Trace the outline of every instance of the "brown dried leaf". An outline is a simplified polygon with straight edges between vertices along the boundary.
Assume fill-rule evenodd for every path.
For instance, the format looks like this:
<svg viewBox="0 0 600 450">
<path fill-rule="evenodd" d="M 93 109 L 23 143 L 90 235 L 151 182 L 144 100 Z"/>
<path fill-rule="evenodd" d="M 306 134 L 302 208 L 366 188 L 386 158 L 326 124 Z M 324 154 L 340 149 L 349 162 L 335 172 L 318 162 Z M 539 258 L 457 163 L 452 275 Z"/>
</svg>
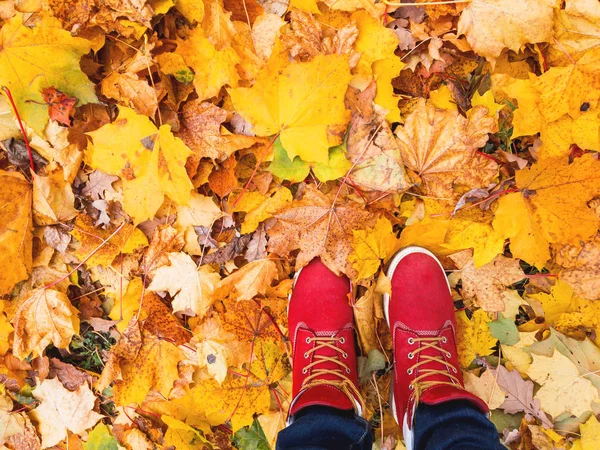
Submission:
<svg viewBox="0 0 600 450">
<path fill-rule="evenodd" d="M 600 234 L 581 245 L 566 245 L 556 252 L 554 261 L 565 268 L 560 272 L 560 278 L 569 284 L 578 295 L 593 300 L 600 299 Z"/>
<path fill-rule="evenodd" d="M 297 269 L 309 263 L 314 258 L 319 256 L 326 265 L 337 274 L 342 273 L 352 276 L 356 274 L 348 257 L 352 250 L 353 235 L 351 231 L 367 228 L 372 220 L 372 216 L 357 203 L 350 201 L 337 205 L 332 205 L 332 201 L 325 195 L 320 192 L 312 185 L 308 185 L 301 200 L 294 200 L 290 207 L 276 215 L 277 222 L 268 232 L 269 239 L 268 250 L 283 257 L 287 256 L 293 250 L 300 249 L 296 262 Z"/>
<path fill-rule="evenodd" d="M 415 172 L 422 181 L 422 190 L 425 194 L 438 197 L 451 197 L 457 193 L 453 189 L 458 185 L 472 189 L 478 187 L 486 187 L 496 177 L 498 168 L 495 162 L 478 154 L 477 150 L 487 142 L 489 133 L 497 131 L 496 119 L 487 115 L 487 108 L 479 106 L 472 109 L 467 120 L 456 111 L 438 110 L 432 105 L 420 100 L 415 108 L 407 118 L 403 127 L 398 127 L 396 133 L 403 161 L 407 168 Z"/>
</svg>

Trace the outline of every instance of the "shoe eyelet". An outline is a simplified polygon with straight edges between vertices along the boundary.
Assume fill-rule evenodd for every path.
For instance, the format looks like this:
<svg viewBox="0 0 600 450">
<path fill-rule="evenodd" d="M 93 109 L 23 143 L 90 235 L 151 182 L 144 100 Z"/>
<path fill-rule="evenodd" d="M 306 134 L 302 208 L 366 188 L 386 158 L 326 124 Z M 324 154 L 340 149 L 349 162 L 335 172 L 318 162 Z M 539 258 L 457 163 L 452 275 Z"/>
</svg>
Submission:
<svg viewBox="0 0 600 450">
<path fill-rule="evenodd" d="M 348 355 L 345 351 L 342 355 L 344 359 L 347 359 Z"/>
<path fill-rule="evenodd" d="M 351 371 L 348 367 L 346 370 L 347 375 L 348 374 L 352 373 L 351 372 Z"/>
<path fill-rule="evenodd" d="M 446 337 L 444 336 L 442 339 L 442 343 L 446 344 L 448 341 Z"/>
<path fill-rule="evenodd" d="M 408 358 L 412 360 L 414 358 L 414 354 L 411 352 L 409 352 L 407 356 L 408 356 Z"/>
<path fill-rule="evenodd" d="M 340 344 L 345 344 L 345 338 L 343 337 L 341 337 L 339 341 Z"/>
<path fill-rule="evenodd" d="M 412 375 L 413 371 L 413 369 L 407 369 L 407 373 L 408 375 Z"/>
<path fill-rule="evenodd" d="M 456 368 L 454 367 L 452 367 L 453 374 L 454 372 L 456 374 L 458 372 Z"/>
<path fill-rule="evenodd" d="M 446 352 L 446 356 L 447 358 L 451 358 L 452 356 L 453 355 L 449 352 Z"/>
<path fill-rule="evenodd" d="M 409 345 L 413 345 L 415 341 L 414 340 L 413 338 L 408 338 L 408 343 Z"/>
<path fill-rule="evenodd" d="M 308 352 L 307 352 L 304 354 L 304 358 L 307 359 L 309 358 Z"/>
<path fill-rule="evenodd" d="M 411 384 L 410 383 L 409 388 L 410 391 L 414 390 L 414 386 Z"/>
<path fill-rule="evenodd" d="M 310 342 L 310 337 L 307 337 L 305 341 L 307 343 L 305 344 L 310 344 L 311 340 Z"/>
<path fill-rule="evenodd" d="M 307 369 L 305 368 L 303 368 L 302 371 L 303 374 L 306 374 L 307 373 Z"/>
</svg>

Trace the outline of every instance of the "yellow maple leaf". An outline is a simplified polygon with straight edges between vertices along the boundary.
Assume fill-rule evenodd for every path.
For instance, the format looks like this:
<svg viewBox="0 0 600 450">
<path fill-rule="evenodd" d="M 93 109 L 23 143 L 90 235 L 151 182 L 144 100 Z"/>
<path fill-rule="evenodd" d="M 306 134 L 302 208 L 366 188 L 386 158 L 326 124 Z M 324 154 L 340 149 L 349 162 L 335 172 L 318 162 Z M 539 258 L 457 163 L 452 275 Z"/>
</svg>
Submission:
<svg viewBox="0 0 600 450">
<path fill-rule="evenodd" d="M 555 40 L 550 41 L 550 46 L 548 54 L 548 59 L 552 66 L 562 66 L 579 60 L 587 51 L 600 45 L 600 28 L 597 5 L 592 1 L 584 0 L 568 0 L 564 9 L 555 10 L 554 26 Z"/>
<path fill-rule="evenodd" d="M 184 359 L 184 354 L 175 344 L 159 337 L 144 333 L 140 349 L 134 359 L 121 359 L 120 364 L 122 379 L 115 382 L 114 391 L 115 404 L 125 407 L 131 403 L 141 404 L 150 390 L 154 389 L 167 399 L 175 381 L 179 379 L 178 363 Z"/>
<path fill-rule="evenodd" d="M 19 13 L 1 27 L 0 34 L 0 65 L 3 69 L 0 74 L 0 84 L 9 87 L 19 113 L 26 123 L 41 135 L 48 121 L 48 107 L 42 98 L 41 89 L 53 87 L 60 91 L 78 99 L 77 105 L 98 101 L 94 91 L 94 85 L 80 69 L 79 59 L 91 50 L 93 44 L 86 39 L 72 36 L 70 32 L 62 29 L 59 21 L 47 15 L 42 15 L 41 20 L 33 27 L 25 26 Z"/>
<path fill-rule="evenodd" d="M 288 188 L 281 186 L 269 194 L 263 195 L 258 192 L 247 192 L 243 194 L 240 200 L 233 208 L 233 212 L 242 211 L 247 213 L 242 224 L 241 231 L 242 234 L 250 233 L 256 230 L 261 222 L 271 217 L 285 206 L 292 201 L 292 194 Z M 231 198 L 232 203 L 235 203 L 235 198 Z"/>
<path fill-rule="evenodd" d="M 170 125 L 162 125 L 158 130 L 148 117 L 139 115 L 129 108 L 120 107 L 117 119 L 112 123 L 108 124 L 89 134 L 93 141 L 88 144 L 85 157 L 90 166 L 120 177 L 123 183 L 124 199 L 123 206 L 125 211 L 132 216 L 135 224 L 152 218 L 163 202 L 165 195 L 178 204 L 188 204 L 193 186 L 185 170 L 186 158 L 193 152 L 171 133 Z"/>
<path fill-rule="evenodd" d="M 580 376 L 578 369 L 567 357 L 555 350 L 551 357 L 532 354 L 533 361 L 526 373 L 530 378 L 541 386 L 534 398 L 539 399 L 541 408 L 554 418 L 565 412 L 570 413 L 575 416 L 579 416 L 584 413 L 591 410 L 591 403 L 598 398 L 598 391 L 589 380 Z"/>
<path fill-rule="evenodd" d="M 52 343 L 56 348 L 68 348 L 73 335 L 79 333 L 79 323 L 78 312 L 72 305 L 68 297 L 63 293 L 50 289 L 39 288 L 31 291 L 17 304 L 12 322 L 15 332 L 13 346 L 13 355 L 18 358 L 23 359 L 32 353 L 36 356 L 41 356 L 48 345 Z"/>
<path fill-rule="evenodd" d="M 580 425 L 581 439 L 574 443 L 579 445 L 577 449 L 575 445 L 571 448 L 575 450 L 594 450 L 600 448 L 600 424 L 593 414 L 584 424 Z"/>
<path fill-rule="evenodd" d="M 557 2 L 553 0 L 472 0 L 462 13 L 458 23 L 458 34 L 465 34 L 468 42 L 476 53 L 484 57 L 493 64 L 505 47 L 517 52 L 527 43 L 538 43 L 551 41 L 553 32 L 553 9 Z"/>
<path fill-rule="evenodd" d="M 271 283 L 278 275 L 277 268 L 275 262 L 269 259 L 260 259 L 247 264 L 219 282 L 215 288 L 214 295 L 214 299 L 230 296 L 239 300 L 250 300 L 258 294 L 264 294 Z"/>
<path fill-rule="evenodd" d="M 460 311 L 456 315 L 457 332 L 456 333 L 458 354 L 461 367 L 466 368 L 472 363 L 475 358 L 493 354 L 493 348 L 498 341 L 492 336 L 487 324 L 490 320 L 488 316 L 481 308 L 474 312 L 471 320 L 469 320 L 464 311 Z"/>
<path fill-rule="evenodd" d="M 364 230 L 353 230 L 353 250 L 348 259 L 353 263 L 353 267 L 357 272 L 357 279 L 364 279 L 374 275 L 382 263 L 385 264 L 389 258 L 399 249 L 399 241 L 393 231 L 390 221 L 384 217 L 380 217 L 372 228 L 368 228 Z"/>
<path fill-rule="evenodd" d="M 40 176 L 34 173 L 33 182 L 33 216 L 35 225 L 40 226 L 67 222 L 74 218 L 77 214 L 74 204 L 74 195 L 70 184 L 64 179 L 62 170 L 50 173 L 48 176 Z"/>
<path fill-rule="evenodd" d="M 600 82 L 597 75 L 598 61 L 600 57 L 600 48 L 590 51 L 574 64 L 563 67 L 553 67 L 541 75 L 532 83 L 534 88 L 540 92 L 540 110 L 547 121 L 551 122 L 560 118 L 567 113 L 575 120 L 585 109 L 584 104 L 596 104 L 600 96 Z"/>
<path fill-rule="evenodd" d="M 57 378 L 47 378 L 33 389 L 32 394 L 41 403 L 30 413 L 38 424 L 42 440 L 42 448 L 52 447 L 67 437 L 69 432 L 81 435 L 87 430 L 93 427 L 103 416 L 93 410 L 96 398 L 86 383 L 73 391 L 67 390 Z"/>
<path fill-rule="evenodd" d="M 170 265 L 161 266 L 153 272 L 152 281 L 147 289 L 151 291 L 167 291 L 173 298 L 172 306 L 173 311 L 192 316 L 204 317 L 213 300 L 213 292 L 221 277 L 209 266 L 204 265 L 199 268 L 189 255 L 182 252 L 168 254 Z"/>
<path fill-rule="evenodd" d="M 566 159 L 541 160 L 532 166 L 516 173 L 516 182 L 521 192 L 510 193 L 500 198 L 493 223 L 494 228 L 501 235 L 511 240 L 511 251 L 516 258 L 520 258 L 541 269 L 549 258 L 549 243 L 569 244 L 584 240 L 595 234 L 598 228 L 599 219 L 587 205 L 588 201 L 600 194 L 600 177 L 596 176 L 600 165 L 594 157 L 588 154 L 574 160 L 570 165 Z"/>
<path fill-rule="evenodd" d="M 306 12 L 316 14 L 320 14 L 320 11 L 317 5 L 317 0 L 290 0 L 289 5 L 290 8 L 296 8 Z"/>
<path fill-rule="evenodd" d="M 72 236 L 79 241 L 79 246 L 72 254 L 81 261 L 86 260 L 87 267 L 94 267 L 99 265 L 108 268 L 119 253 L 131 253 L 137 249 L 148 245 L 147 237 L 138 229 L 127 223 L 123 225 L 121 229 L 117 231 L 118 227 L 113 225 L 105 229 L 95 227 L 93 219 L 89 216 L 84 214 L 79 214 L 76 219 L 73 230 L 71 232 Z M 110 236 L 116 232 L 112 237 Z"/>
<path fill-rule="evenodd" d="M 22 175 L 16 172 L 8 172 L 0 170 L 0 264 L 4 267 L 11 269 L 0 271 L 0 295 L 5 295 L 11 292 L 16 283 L 28 278 L 32 268 L 32 216 L 31 211 L 32 193 L 31 186 Z"/>
<path fill-rule="evenodd" d="M 254 133 L 259 136 L 268 136 L 279 134 L 282 143 L 291 161 L 298 155 L 303 161 L 327 164 L 329 157 L 329 147 L 340 144 L 341 138 L 340 128 L 344 129 L 350 116 L 344 105 L 344 97 L 350 78 L 347 55 L 319 55 L 309 62 L 292 63 L 281 69 L 278 64 L 268 65 L 259 75 L 253 87 L 230 89 L 230 95 L 237 112 L 252 124 Z M 304 144 L 310 142 L 310 147 Z"/>
<path fill-rule="evenodd" d="M 188 450 L 192 450 L 206 447 L 207 445 L 211 447 L 210 443 L 195 429 L 181 421 L 162 414 L 161 419 L 168 427 L 167 431 L 164 436 L 166 444 L 177 449 Z"/>
<path fill-rule="evenodd" d="M 190 34 L 188 38 L 178 44 L 176 53 L 182 56 L 187 65 L 193 69 L 195 74 L 193 83 L 200 100 L 218 96 L 220 89 L 226 85 L 233 87 L 237 86 L 239 78 L 236 67 L 239 62 L 239 57 L 233 48 L 229 47 L 219 50 L 218 51 L 205 34 L 201 27 L 196 27 Z"/>
</svg>

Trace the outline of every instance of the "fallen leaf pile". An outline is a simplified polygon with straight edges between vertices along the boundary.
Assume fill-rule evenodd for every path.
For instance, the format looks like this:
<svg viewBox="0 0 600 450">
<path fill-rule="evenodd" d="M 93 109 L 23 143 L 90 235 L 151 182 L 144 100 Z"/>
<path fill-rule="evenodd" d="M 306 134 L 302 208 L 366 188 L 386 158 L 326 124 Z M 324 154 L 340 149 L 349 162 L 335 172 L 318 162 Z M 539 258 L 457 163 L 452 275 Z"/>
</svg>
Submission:
<svg viewBox="0 0 600 450">
<path fill-rule="evenodd" d="M 600 4 L 595 0 L 472 0 L 468 2 L 417 1 L 417 5 L 371 0 L 122 0 L 109 1 L 9 0 L 0 2 L 0 445 L 9 449 L 270 449 L 285 424 L 291 393 L 290 343 L 287 327 L 287 300 L 296 271 L 318 256 L 335 273 L 348 275 L 357 289 L 353 307 L 358 331 L 360 386 L 378 449 L 403 448 L 401 430 L 393 421 L 388 400 L 392 377 L 391 337 L 383 316 L 382 295 L 391 289 L 383 270 L 395 251 L 410 244 L 426 247 L 438 256 L 448 272 L 456 310 L 459 357 L 467 388 L 487 401 L 502 442 L 512 449 L 600 449 L 600 104 Z"/>
</svg>

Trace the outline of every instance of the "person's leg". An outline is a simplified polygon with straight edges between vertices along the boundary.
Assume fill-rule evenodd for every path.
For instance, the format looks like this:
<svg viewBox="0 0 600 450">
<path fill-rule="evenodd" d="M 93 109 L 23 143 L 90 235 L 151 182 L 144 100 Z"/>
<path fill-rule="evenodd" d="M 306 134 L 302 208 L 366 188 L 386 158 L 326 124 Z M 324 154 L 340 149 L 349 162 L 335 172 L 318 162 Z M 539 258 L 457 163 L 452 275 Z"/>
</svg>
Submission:
<svg viewBox="0 0 600 450">
<path fill-rule="evenodd" d="M 337 450 L 354 449 L 361 450 L 371 448 L 371 432 L 367 423 L 359 417 L 364 409 L 364 403 L 359 392 L 353 312 L 350 301 L 351 283 L 347 277 L 338 277 L 319 260 L 315 259 L 301 270 L 294 284 L 288 310 L 288 321 L 292 352 L 292 398 L 288 421 L 292 424 L 278 434 L 277 449 L 333 449 Z"/>
<path fill-rule="evenodd" d="M 441 264 L 431 252 L 419 247 L 408 247 L 397 253 L 391 261 L 387 274 L 392 284 L 391 295 L 384 295 L 384 309 L 393 339 L 394 369 L 393 399 L 391 405 L 394 416 L 403 429 L 407 450 L 490 449 L 501 448 L 497 434 L 485 415 L 489 411 L 486 402 L 465 390 L 458 360 L 455 336 L 456 327 L 453 302 L 450 287 Z M 472 433 L 481 435 L 475 448 L 470 446 L 473 441 Z M 456 405 L 465 406 L 457 410 Z"/>
<path fill-rule="evenodd" d="M 364 450 L 372 450 L 372 437 L 369 424 L 364 419 L 355 415 L 353 411 L 345 411 L 323 406 L 312 406 L 304 409 L 297 414 L 292 424 L 279 433 L 276 446 L 277 450 L 335 450 L 343 449 Z"/>
<path fill-rule="evenodd" d="M 456 400 L 436 405 L 419 404 L 416 410 L 414 424 L 414 448 L 418 450 L 479 450 L 484 449 L 497 450 L 505 450 L 504 446 L 500 444 L 496 428 L 481 410 L 468 401 Z"/>
</svg>

